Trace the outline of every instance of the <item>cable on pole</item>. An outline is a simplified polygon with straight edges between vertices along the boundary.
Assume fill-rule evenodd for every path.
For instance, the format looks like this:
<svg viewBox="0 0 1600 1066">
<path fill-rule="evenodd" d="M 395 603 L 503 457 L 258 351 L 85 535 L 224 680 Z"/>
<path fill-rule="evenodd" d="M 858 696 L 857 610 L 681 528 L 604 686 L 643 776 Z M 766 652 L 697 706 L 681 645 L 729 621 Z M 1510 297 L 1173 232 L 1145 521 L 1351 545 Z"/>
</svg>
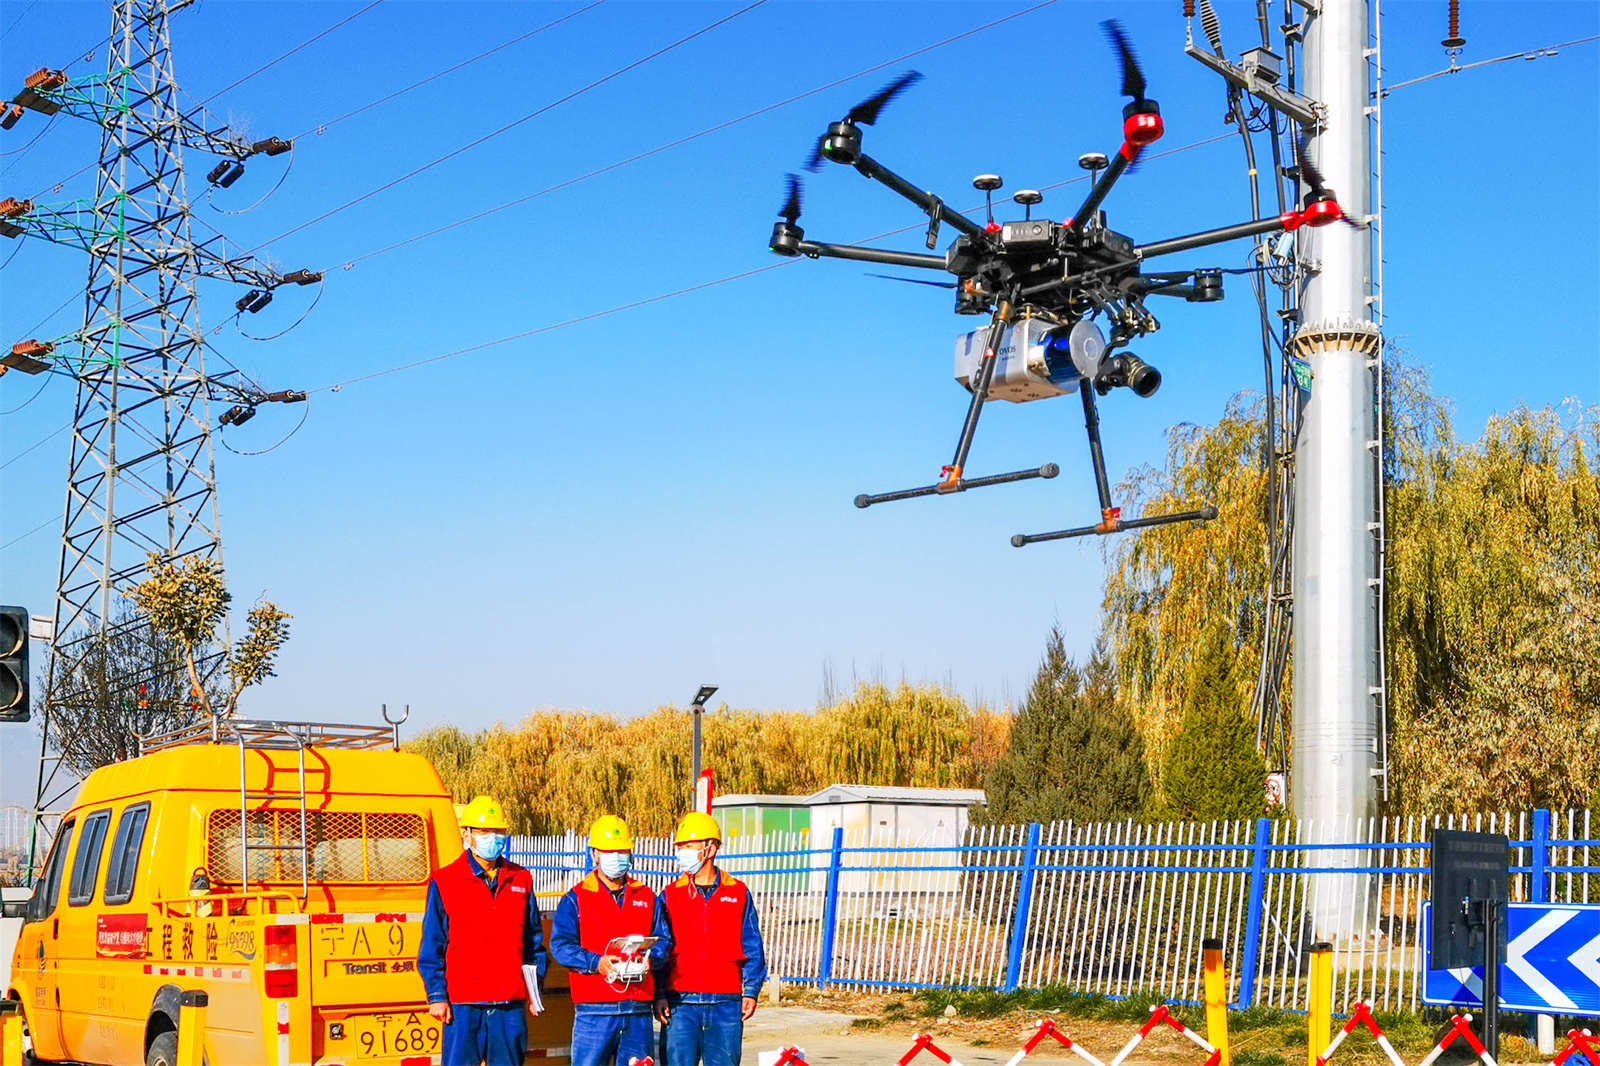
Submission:
<svg viewBox="0 0 1600 1066">
<path fill-rule="evenodd" d="M 1600 41 L 1600 35 L 1593 35 L 1540 48 L 1523 51 L 1463 65 L 1453 65 L 1449 68 L 1420 77 L 1390 85 L 1381 94 L 1386 97 L 1398 89 L 1428 81 L 1436 78 L 1461 72 L 1476 68 L 1517 59 L 1533 60 L 1556 57 L 1562 49 L 1593 42 Z"/>
<path fill-rule="evenodd" d="M 385 0 L 373 0 L 369 4 L 324 30 L 292 48 L 221 89 L 214 92 L 199 102 L 200 106 L 204 105 L 261 74 L 272 67 L 370 11 L 381 4 Z"/>
<path fill-rule="evenodd" d="M 499 128 L 461 147 L 451 151 L 380 186 L 253 247 L 245 254 L 252 254 L 269 244 L 301 231 L 359 204 L 483 144 L 544 114 L 725 24 L 765 4 L 768 0 L 754 0 L 754 2 L 691 33 Z"/>
</svg>

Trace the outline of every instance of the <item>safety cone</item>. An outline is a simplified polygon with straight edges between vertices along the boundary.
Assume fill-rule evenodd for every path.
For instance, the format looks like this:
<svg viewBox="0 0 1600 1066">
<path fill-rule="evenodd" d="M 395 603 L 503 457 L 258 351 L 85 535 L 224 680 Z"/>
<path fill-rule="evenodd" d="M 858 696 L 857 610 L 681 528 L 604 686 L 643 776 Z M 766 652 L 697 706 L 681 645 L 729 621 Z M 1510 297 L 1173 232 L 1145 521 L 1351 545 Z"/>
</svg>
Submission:
<svg viewBox="0 0 1600 1066">
<path fill-rule="evenodd" d="M 1600 1041 L 1595 1040 L 1591 1031 L 1587 1029 L 1580 1030 L 1576 1028 L 1568 1031 L 1568 1042 L 1553 1060 L 1551 1066 L 1563 1066 L 1567 1059 L 1576 1052 L 1582 1052 L 1593 1066 L 1600 1066 Z"/>
<path fill-rule="evenodd" d="M 1164 1024 L 1188 1038 L 1208 1055 L 1203 1066 L 1218 1066 L 1221 1056 L 1220 1051 L 1198 1034 L 1188 1028 L 1171 1015 L 1169 1008 L 1164 1003 L 1151 1008 L 1151 1017 L 1136 1033 L 1111 1061 L 1110 1066 L 1120 1066 L 1139 1044 L 1159 1025 Z"/>
<path fill-rule="evenodd" d="M 1366 1004 L 1358 1002 L 1353 1005 L 1350 1018 L 1344 1026 L 1334 1037 L 1326 1050 L 1316 1057 L 1317 1066 L 1325 1066 L 1346 1038 L 1359 1026 L 1364 1025 L 1371 1033 L 1380 1047 L 1394 1066 L 1406 1066 L 1374 1019 L 1370 1009 Z"/>
<path fill-rule="evenodd" d="M 1067 1049 L 1082 1057 L 1092 1066 L 1106 1066 L 1098 1058 L 1076 1043 L 1058 1028 L 1052 1019 L 1040 1019 L 1037 1023 L 1037 1030 L 1008 1062 L 1006 1066 L 1017 1066 L 1042 1042 L 1048 1037 L 1053 1039 Z"/>
<path fill-rule="evenodd" d="M 1470 1027 L 1472 1014 L 1459 1014 L 1451 1017 L 1450 1022 L 1451 1031 L 1438 1043 L 1422 1061 L 1418 1066 L 1432 1066 L 1448 1047 L 1459 1037 L 1464 1039 L 1485 1066 L 1498 1066 L 1496 1061 Z"/>
</svg>

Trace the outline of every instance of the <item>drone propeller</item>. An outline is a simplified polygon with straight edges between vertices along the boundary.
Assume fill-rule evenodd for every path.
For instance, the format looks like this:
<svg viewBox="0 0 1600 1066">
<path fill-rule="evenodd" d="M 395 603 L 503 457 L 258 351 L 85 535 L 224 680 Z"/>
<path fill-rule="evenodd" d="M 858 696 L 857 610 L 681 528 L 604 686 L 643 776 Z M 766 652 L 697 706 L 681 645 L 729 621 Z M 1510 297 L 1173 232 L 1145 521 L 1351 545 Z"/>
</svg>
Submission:
<svg viewBox="0 0 1600 1066">
<path fill-rule="evenodd" d="M 910 70 L 872 96 L 854 106 L 841 122 L 847 125 L 874 125 L 883 108 L 903 91 L 922 78 L 921 72 Z M 823 146 L 829 135 L 825 133 L 817 140 L 812 153 L 803 167 L 814 174 L 819 171 L 824 157 Z"/>
<path fill-rule="evenodd" d="M 796 175 L 790 172 L 787 176 L 788 182 L 788 197 L 779 213 L 779 217 L 786 219 L 790 226 L 796 226 L 801 213 L 801 179 Z"/>
<path fill-rule="evenodd" d="M 1123 74 L 1121 93 L 1132 98 L 1136 103 L 1145 101 L 1146 82 L 1131 44 L 1121 23 L 1116 18 L 1103 21 L 1102 26 L 1110 40 L 1119 53 Z"/>
<path fill-rule="evenodd" d="M 1301 179 L 1308 188 L 1303 207 L 1308 211 L 1318 204 L 1332 204 L 1337 213 L 1337 219 L 1356 229 L 1365 229 L 1364 225 L 1348 217 L 1337 203 L 1336 193 L 1326 186 L 1325 179 L 1308 156 L 1306 139 L 1303 131 L 1297 143 L 1297 170 Z"/>
</svg>

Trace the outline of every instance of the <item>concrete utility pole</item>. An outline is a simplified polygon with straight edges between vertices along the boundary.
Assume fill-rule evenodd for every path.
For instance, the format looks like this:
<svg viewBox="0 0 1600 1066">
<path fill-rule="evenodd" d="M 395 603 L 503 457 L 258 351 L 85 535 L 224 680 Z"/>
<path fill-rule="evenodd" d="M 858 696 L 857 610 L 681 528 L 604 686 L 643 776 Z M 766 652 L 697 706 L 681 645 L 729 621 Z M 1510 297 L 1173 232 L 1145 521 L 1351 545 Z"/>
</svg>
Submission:
<svg viewBox="0 0 1600 1066">
<path fill-rule="evenodd" d="M 1377 570 L 1379 434 L 1375 416 L 1380 330 L 1372 319 L 1371 231 L 1342 224 L 1298 232 L 1299 253 L 1307 278 L 1301 300 L 1302 320 L 1289 350 L 1310 365 L 1311 383 L 1295 453 L 1293 697 L 1291 797 L 1297 817 L 1313 820 L 1321 841 L 1347 841 L 1359 830 L 1358 821 L 1376 814 L 1381 686 L 1378 614 L 1381 586 Z M 1324 0 L 1308 19 L 1303 45 L 1304 93 L 1326 107 L 1324 123 L 1308 137 L 1308 153 L 1349 217 L 1359 222 L 1370 217 L 1368 0 Z M 1362 894 L 1353 883 L 1312 902 L 1317 937 L 1343 940 L 1359 930 Z M 1347 849 L 1318 856 L 1318 866 L 1361 866 L 1362 852 Z"/>
</svg>

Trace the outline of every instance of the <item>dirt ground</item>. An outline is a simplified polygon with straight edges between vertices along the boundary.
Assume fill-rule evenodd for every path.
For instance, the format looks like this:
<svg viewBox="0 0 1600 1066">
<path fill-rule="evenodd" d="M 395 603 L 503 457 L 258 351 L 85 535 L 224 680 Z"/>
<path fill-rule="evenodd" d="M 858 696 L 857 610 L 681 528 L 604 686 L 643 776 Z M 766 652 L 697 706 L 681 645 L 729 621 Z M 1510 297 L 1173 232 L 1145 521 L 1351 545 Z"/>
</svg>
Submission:
<svg viewBox="0 0 1600 1066">
<path fill-rule="evenodd" d="M 759 1053 L 793 1045 L 805 1050 L 807 1063 L 853 1066 L 893 1066 L 909 1049 L 918 1032 L 931 1032 L 938 1047 L 965 1066 L 1004 1066 L 1034 1031 L 1040 1017 L 1052 1017 L 1065 1033 L 1104 1062 L 1109 1060 L 1135 1032 L 1133 1024 L 1018 1012 L 995 1020 L 922 1016 L 909 996 L 785 988 L 779 1006 L 764 1001 L 746 1028 L 742 1066 L 757 1066 Z M 1268 1028 L 1229 1034 L 1234 1066 L 1300 1066 L 1307 1061 L 1303 1029 L 1296 1039 L 1282 1028 Z M 1204 1055 L 1180 1034 L 1164 1027 L 1152 1034 L 1127 1061 L 1130 1066 L 1201 1066 Z M 1357 1034 L 1336 1055 L 1335 1066 L 1387 1066 L 1381 1052 L 1365 1034 Z M 1503 1035 L 1501 1065 L 1547 1062 L 1524 1039 Z M 1046 1041 L 1027 1057 L 1027 1063 L 1086 1063 L 1054 1041 Z M 923 1050 L 910 1066 L 937 1066 L 938 1058 Z M 1400 1052 L 1407 1062 L 1418 1062 L 1424 1053 Z M 1451 1063 L 1476 1061 L 1453 1055 Z"/>
</svg>

